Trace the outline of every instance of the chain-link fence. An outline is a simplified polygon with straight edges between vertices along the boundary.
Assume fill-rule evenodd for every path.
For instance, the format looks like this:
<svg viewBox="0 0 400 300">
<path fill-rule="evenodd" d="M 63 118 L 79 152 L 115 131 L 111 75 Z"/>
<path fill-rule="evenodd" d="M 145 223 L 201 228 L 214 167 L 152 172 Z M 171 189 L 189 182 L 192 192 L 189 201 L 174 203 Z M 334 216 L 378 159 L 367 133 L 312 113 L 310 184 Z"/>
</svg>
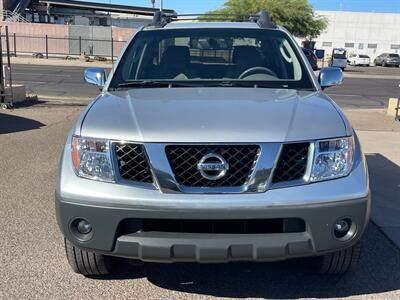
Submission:
<svg viewBox="0 0 400 300">
<path fill-rule="evenodd" d="M 47 58 L 51 56 L 78 56 L 82 54 L 93 56 L 102 57 L 110 59 L 115 59 L 127 41 L 115 40 L 111 37 L 107 39 L 84 38 L 79 36 L 75 37 L 68 37 L 64 38 L 58 37 L 52 37 L 47 35 L 43 36 L 28 36 L 13 34 L 10 37 L 10 51 L 13 56 L 32 54 L 36 54 Z M 3 42 L 5 39 L 5 35 L 2 35 Z"/>
</svg>

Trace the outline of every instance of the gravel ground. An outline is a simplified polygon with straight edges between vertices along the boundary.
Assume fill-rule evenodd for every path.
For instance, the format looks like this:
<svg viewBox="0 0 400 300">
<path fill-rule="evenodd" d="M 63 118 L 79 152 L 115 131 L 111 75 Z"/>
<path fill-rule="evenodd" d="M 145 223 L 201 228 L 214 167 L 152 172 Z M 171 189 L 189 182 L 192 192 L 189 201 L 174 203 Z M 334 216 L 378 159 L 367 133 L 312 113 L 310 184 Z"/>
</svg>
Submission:
<svg viewBox="0 0 400 300">
<path fill-rule="evenodd" d="M 400 299 L 400 252 L 382 233 L 375 225 L 371 223 L 363 240 L 364 248 L 361 264 L 354 272 L 343 277 L 326 277 L 313 274 L 302 260 L 274 263 L 240 263 L 217 265 L 175 264 L 170 265 L 152 264 L 132 266 L 124 260 L 120 262 L 117 275 L 105 279 L 89 279 L 72 272 L 65 258 L 61 234 L 56 224 L 53 199 L 56 172 L 59 154 L 68 131 L 83 107 L 66 107 L 53 105 L 19 109 L 0 113 L 0 200 L 0 261 L 1 265 L 0 280 L 0 299 L 177 299 L 201 299 L 210 297 L 259 298 L 285 299 L 290 298 L 327 298 L 350 297 L 350 299 Z"/>
</svg>

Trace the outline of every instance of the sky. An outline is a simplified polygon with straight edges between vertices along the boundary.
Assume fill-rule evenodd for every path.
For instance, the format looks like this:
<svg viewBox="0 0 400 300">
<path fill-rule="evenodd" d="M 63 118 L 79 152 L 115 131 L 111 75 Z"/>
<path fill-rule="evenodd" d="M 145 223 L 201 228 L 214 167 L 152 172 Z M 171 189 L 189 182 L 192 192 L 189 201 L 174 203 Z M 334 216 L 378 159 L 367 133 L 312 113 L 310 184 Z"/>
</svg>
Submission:
<svg viewBox="0 0 400 300">
<path fill-rule="evenodd" d="M 391 12 L 400 13 L 400 0 L 309 0 L 316 10 L 335 10 L 381 12 Z M 221 7 L 225 1 L 223 0 L 164 0 L 164 7 L 175 9 L 179 14 L 188 13 L 200 13 Z M 136 6 L 151 6 L 151 0 L 111 0 L 112 4 L 122 4 Z M 86 0 L 90 2 L 102 2 L 109 3 L 110 0 Z M 160 0 L 156 0 L 157 6 L 160 2 Z"/>
</svg>

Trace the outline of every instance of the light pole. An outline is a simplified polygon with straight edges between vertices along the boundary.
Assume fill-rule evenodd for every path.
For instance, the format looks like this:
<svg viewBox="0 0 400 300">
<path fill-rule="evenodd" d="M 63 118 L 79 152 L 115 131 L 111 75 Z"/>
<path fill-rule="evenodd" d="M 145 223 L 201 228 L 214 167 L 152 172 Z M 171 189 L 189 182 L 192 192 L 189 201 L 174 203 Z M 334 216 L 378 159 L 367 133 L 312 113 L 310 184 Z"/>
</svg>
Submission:
<svg viewBox="0 0 400 300">
<path fill-rule="evenodd" d="M 111 9 L 112 0 L 109 0 L 110 10 L 109 9 L 110 25 L 110 35 L 111 41 L 110 39 L 111 45 L 110 51 L 111 53 L 111 61 L 113 64 L 114 60 L 114 51 L 113 46 L 114 48 L 113 33 L 113 23 Z"/>
<path fill-rule="evenodd" d="M 155 6 L 156 0 L 151 0 L 152 6 L 154 10 Z"/>
</svg>

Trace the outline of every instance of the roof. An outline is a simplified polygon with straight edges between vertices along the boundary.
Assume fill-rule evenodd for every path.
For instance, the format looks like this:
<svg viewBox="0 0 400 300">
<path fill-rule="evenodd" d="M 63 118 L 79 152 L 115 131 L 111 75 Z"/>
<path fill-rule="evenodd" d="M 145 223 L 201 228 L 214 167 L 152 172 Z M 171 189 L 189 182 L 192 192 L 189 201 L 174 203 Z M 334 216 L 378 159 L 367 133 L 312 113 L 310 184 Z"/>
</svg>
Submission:
<svg viewBox="0 0 400 300">
<path fill-rule="evenodd" d="M 40 3 L 44 3 L 53 6 L 63 7 L 67 8 L 88 9 L 111 12 L 120 13 L 128 13 L 133 14 L 153 16 L 153 14 L 159 9 L 153 9 L 153 8 L 133 6 L 102 3 L 89 2 L 83 1 L 59 0 L 39 0 Z M 163 11 L 171 14 L 175 14 L 175 10 L 165 9 Z"/>
<path fill-rule="evenodd" d="M 217 28 L 250 29 L 258 29 L 260 28 L 258 24 L 251 22 L 192 22 L 176 21 L 178 22 L 173 22 L 169 23 L 164 27 L 162 28 L 169 29 L 191 29 L 200 28 L 204 29 L 211 28 Z"/>
</svg>

